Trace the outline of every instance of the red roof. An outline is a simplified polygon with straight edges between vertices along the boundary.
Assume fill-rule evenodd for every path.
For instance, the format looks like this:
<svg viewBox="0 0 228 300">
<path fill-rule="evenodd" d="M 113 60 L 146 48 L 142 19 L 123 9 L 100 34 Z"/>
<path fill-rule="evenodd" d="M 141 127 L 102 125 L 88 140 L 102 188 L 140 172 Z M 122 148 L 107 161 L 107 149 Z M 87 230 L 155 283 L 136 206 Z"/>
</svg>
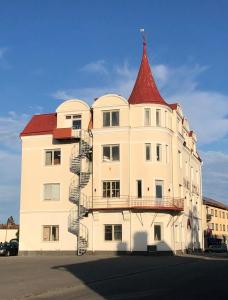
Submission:
<svg viewBox="0 0 228 300">
<path fill-rule="evenodd" d="M 20 136 L 36 135 L 51 134 L 52 134 L 57 125 L 57 117 L 56 113 L 49 113 L 51 114 L 34 115 L 21 133 Z"/>
<path fill-rule="evenodd" d="M 140 67 L 136 81 L 133 89 L 128 101 L 129 101 L 130 104 L 151 103 L 163 104 L 168 105 L 165 101 L 161 96 L 159 92 L 152 74 L 147 56 L 146 49 L 146 44 L 144 41 L 143 46 L 143 52 L 142 59 Z"/>
</svg>

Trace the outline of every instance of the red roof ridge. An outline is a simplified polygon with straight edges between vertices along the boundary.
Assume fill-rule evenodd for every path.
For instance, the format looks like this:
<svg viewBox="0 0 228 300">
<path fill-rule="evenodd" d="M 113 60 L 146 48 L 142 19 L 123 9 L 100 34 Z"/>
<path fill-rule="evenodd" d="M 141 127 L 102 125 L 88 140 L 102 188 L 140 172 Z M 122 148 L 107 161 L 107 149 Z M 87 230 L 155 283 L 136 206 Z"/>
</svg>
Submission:
<svg viewBox="0 0 228 300">
<path fill-rule="evenodd" d="M 146 49 L 146 43 L 144 40 L 143 45 L 143 51 L 141 63 L 135 84 L 131 94 L 129 98 L 129 104 L 155 103 L 170 106 L 166 102 L 162 97 L 157 87 L 154 79 L 152 74 L 148 59 Z"/>
</svg>

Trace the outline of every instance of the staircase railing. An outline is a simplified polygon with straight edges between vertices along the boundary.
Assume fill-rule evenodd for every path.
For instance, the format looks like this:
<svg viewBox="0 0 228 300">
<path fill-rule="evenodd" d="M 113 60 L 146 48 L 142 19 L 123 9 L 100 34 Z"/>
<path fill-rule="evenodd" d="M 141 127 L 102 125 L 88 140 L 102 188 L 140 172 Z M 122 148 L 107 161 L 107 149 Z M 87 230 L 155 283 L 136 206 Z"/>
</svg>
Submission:
<svg viewBox="0 0 228 300">
<path fill-rule="evenodd" d="M 82 219 L 88 215 L 89 203 L 87 197 L 80 191 L 89 183 L 91 172 L 91 163 L 92 155 L 91 138 L 88 132 L 81 130 L 76 132 L 80 139 L 79 144 L 75 144 L 72 149 L 70 160 L 70 171 L 76 175 L 71 181 L 69 189 L 69 200 L 76 205 L 76 209 L 70 212 L 68 222 L 68 230 L 77 236 L 77 252 L 79 256 L 85 253 L 88 246 L 88 230 L 86 226 L 81 223 L 81 218 Z M 82 162 L 85 162 L 86 168 Z"/>
</svg>

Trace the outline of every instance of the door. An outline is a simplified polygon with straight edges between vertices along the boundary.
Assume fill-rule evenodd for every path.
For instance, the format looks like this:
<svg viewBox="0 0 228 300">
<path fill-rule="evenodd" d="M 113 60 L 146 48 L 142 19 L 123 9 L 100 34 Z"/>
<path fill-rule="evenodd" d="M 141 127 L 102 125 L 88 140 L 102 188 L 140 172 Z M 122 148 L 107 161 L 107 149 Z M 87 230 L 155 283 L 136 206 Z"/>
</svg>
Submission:
<svg viewBox="0 0 228 300">
<path fill-rule="evenodd" d="M 161 180 L 156 180 L 155 182 L 155 186 L 156 202 L 162 202 L 163 198 L 163 181 Z"/>
</svg>

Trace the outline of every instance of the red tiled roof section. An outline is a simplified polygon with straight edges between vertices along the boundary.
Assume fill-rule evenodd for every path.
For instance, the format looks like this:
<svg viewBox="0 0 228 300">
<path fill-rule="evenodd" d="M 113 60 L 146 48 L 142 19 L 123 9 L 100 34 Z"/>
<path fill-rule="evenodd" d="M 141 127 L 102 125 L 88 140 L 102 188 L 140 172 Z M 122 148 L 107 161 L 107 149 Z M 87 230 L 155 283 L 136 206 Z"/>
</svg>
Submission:
<svg viewBox="0 0 228 300">
<path fill-rule="evenodd" d="M 140 67 L 136 81 L 133 89 L 128 101 L 129 101 L 130 104 L 151 103 L 163 104 L 168 105 L 165 101 L 161 96 L 159 92 L 152 74 L 151 70 L 147 56 L 146 49 L 146 44 L 144 41 L 143 46 L 143 52 L 142 59 Z"/>
<path fill-rule="evenodd" d="M 21 133 L 20 136 L 40 135 L 48 134 L 52 134 L 57 125 L 57 117 L 56 113 L 49 113 L 51 114 L 34 115 Z"/>
</svg>

